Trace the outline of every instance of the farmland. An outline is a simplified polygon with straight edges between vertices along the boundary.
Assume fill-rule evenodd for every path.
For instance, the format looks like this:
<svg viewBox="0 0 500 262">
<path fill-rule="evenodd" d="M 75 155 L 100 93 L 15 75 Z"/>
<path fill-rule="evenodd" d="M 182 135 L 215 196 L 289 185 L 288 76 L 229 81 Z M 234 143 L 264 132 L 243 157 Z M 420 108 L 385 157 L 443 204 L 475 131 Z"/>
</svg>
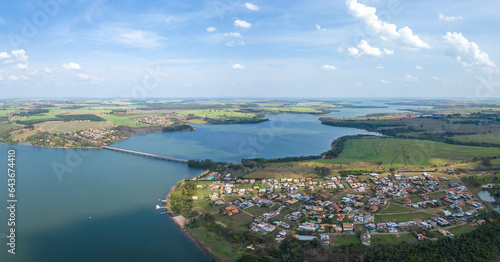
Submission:
<svg viewBox="0 0 500 262">
<path fill-rule="evenodd" d="M 490 148 L 456 145 L 452 145 L 439 142 L 411 139 L 379 138 L 373 139 L 355 139 L 347 141 L 344 150 L 337 159 L 323 159 L 313 161 L 320 163 L 345 163 L 368 162 L 382 162 L 381 166 L 385 168 L 426 167 L 432 167 L 435 165 L 439 166 L 449 164 L 455 164 L 466 161 L 470 161 L 475 157 L 491 157 L 500 155 L 500 148 Z"/>
</svg>

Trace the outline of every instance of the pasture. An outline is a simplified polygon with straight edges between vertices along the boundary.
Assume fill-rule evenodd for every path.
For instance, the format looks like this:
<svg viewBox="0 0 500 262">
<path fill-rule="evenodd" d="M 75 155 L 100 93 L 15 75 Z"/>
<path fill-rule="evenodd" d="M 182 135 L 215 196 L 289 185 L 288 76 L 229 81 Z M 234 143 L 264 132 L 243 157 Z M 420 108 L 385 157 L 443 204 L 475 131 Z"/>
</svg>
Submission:
<svg viewBox="0 0 500 262">
<path fill-rule="evenodd" d="M 58 133 L 58 134 L 75 131 L 79 130 L 83 130 L 93 128 L 108 128 L 114 125 L 107 121 L 103 121 L 93 122 L 94 121 L 86 122 L 74 121 L 70 122 L 54 121 L 50 121 L 46 122 L 35 124 L 35 129 L 42 131 L 49 132 Z"/>
</svg>

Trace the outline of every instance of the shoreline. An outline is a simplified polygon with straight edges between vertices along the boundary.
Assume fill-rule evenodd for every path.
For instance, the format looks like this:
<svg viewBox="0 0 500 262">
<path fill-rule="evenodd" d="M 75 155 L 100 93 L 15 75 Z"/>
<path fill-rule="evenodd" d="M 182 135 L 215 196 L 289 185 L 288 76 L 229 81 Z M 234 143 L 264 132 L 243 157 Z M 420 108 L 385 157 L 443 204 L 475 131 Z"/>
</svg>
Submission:
<svg viewBox="0 0 500 262">
<path fill-rule="evenodd" d="M 170 203 L 169 198 L 175 189 L 178 183 L 183 180 L 187 179 L 188 178 L 184 178 L 186 179 L 178 180 L 176 184 L 170 188 L 169 192 L 166 196 L 165 198 L 166 202 L 166 211 L 167 209 L 169 219 L 177 225 L 178 227 L 189 240 L 200 250 L 209 258 L 213 261 L 217 261 L 213 258 L 217 256 L 207 248 L 202 245 L 201 241 L 199 242 L 192 232 L 185 228 L 184 224 L 180 224 L 175 218 L 174 220 L 173 214 L 170 208 Z M 196 176 L 191 178 L 197 178 L 202 176 L 209 172 L 211 170 L 206 169 Z M 178 215 L 181 216 L 183 215 Z"/>
</svg>

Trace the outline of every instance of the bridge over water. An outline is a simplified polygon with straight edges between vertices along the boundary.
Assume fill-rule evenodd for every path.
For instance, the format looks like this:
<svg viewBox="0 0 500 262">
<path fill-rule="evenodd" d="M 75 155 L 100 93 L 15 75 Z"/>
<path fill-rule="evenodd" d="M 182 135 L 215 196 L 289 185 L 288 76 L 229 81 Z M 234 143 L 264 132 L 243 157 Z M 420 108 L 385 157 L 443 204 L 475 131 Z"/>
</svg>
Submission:
<svg viewBox="0 0 500 262">
<path fill-rule="evenodd" d="M 104 149 L 121 152 L 138 155 L 142 156 L 149 157 L 162 160 L 170 161 L 183 163 L 187 163 L 189 161 L 187 160 L 176 158 L 174 158 L 163 156 L 152 154 L 135 151 L 117 148 L 110 147 L 106 146 L 103 146 L 103 150 Z"/>
</svg>

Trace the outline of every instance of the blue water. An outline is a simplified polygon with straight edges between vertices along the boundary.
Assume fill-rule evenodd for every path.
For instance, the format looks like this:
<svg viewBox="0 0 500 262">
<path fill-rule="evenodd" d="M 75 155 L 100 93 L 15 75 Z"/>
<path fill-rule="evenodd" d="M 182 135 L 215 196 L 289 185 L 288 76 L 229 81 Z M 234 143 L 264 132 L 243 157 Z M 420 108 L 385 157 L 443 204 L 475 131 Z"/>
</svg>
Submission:
<svg viewBox="0 0 500 262">
<path fill-rule="evenodd" d="M 188 168 L 185 164 L 162 161 L 113 151 L 93 149 L 85 150 L 40 148 L 23 145 L 10 145 L 0 144 L 0 162 L 5 173 L 7 166 L 7 150 L 16 149 L 16 197 L 18 201 L 16 212 L 16 255 L 8 255 L 6 242 L 8 214 L 6 208 L 0 209 L 0 261 L 205 261 L 211 260 L 172 222 L 171 218 L 154 209 L 158 199 L 163 198 L 178 180 L 198 175 L 202 170 Z M 321 125 L 318 120 L 319 116 L 287 114 L 267 116 L 272 121 L 251 125 L 195 125 L 197 132 L 154 133 L 135 136 L 112 145 L 116 147 L 187 159 L 213 159 L 219 161 L 239 162 L 241 158 L 263 157 L 270 158 L 306 155 L 316 155 L 329 149 L 333 139 L 345 135 L 370 133 L 362 130 Z M 330 114 L 337 117 L 348 117 L 383 111 L 397 111 L 397 105 L 386 109 L 346 109 Z M 3 175 L 5 186 L 0 186 L 0 196 L 7 207 L 7 176 Z"/>
</svg>

